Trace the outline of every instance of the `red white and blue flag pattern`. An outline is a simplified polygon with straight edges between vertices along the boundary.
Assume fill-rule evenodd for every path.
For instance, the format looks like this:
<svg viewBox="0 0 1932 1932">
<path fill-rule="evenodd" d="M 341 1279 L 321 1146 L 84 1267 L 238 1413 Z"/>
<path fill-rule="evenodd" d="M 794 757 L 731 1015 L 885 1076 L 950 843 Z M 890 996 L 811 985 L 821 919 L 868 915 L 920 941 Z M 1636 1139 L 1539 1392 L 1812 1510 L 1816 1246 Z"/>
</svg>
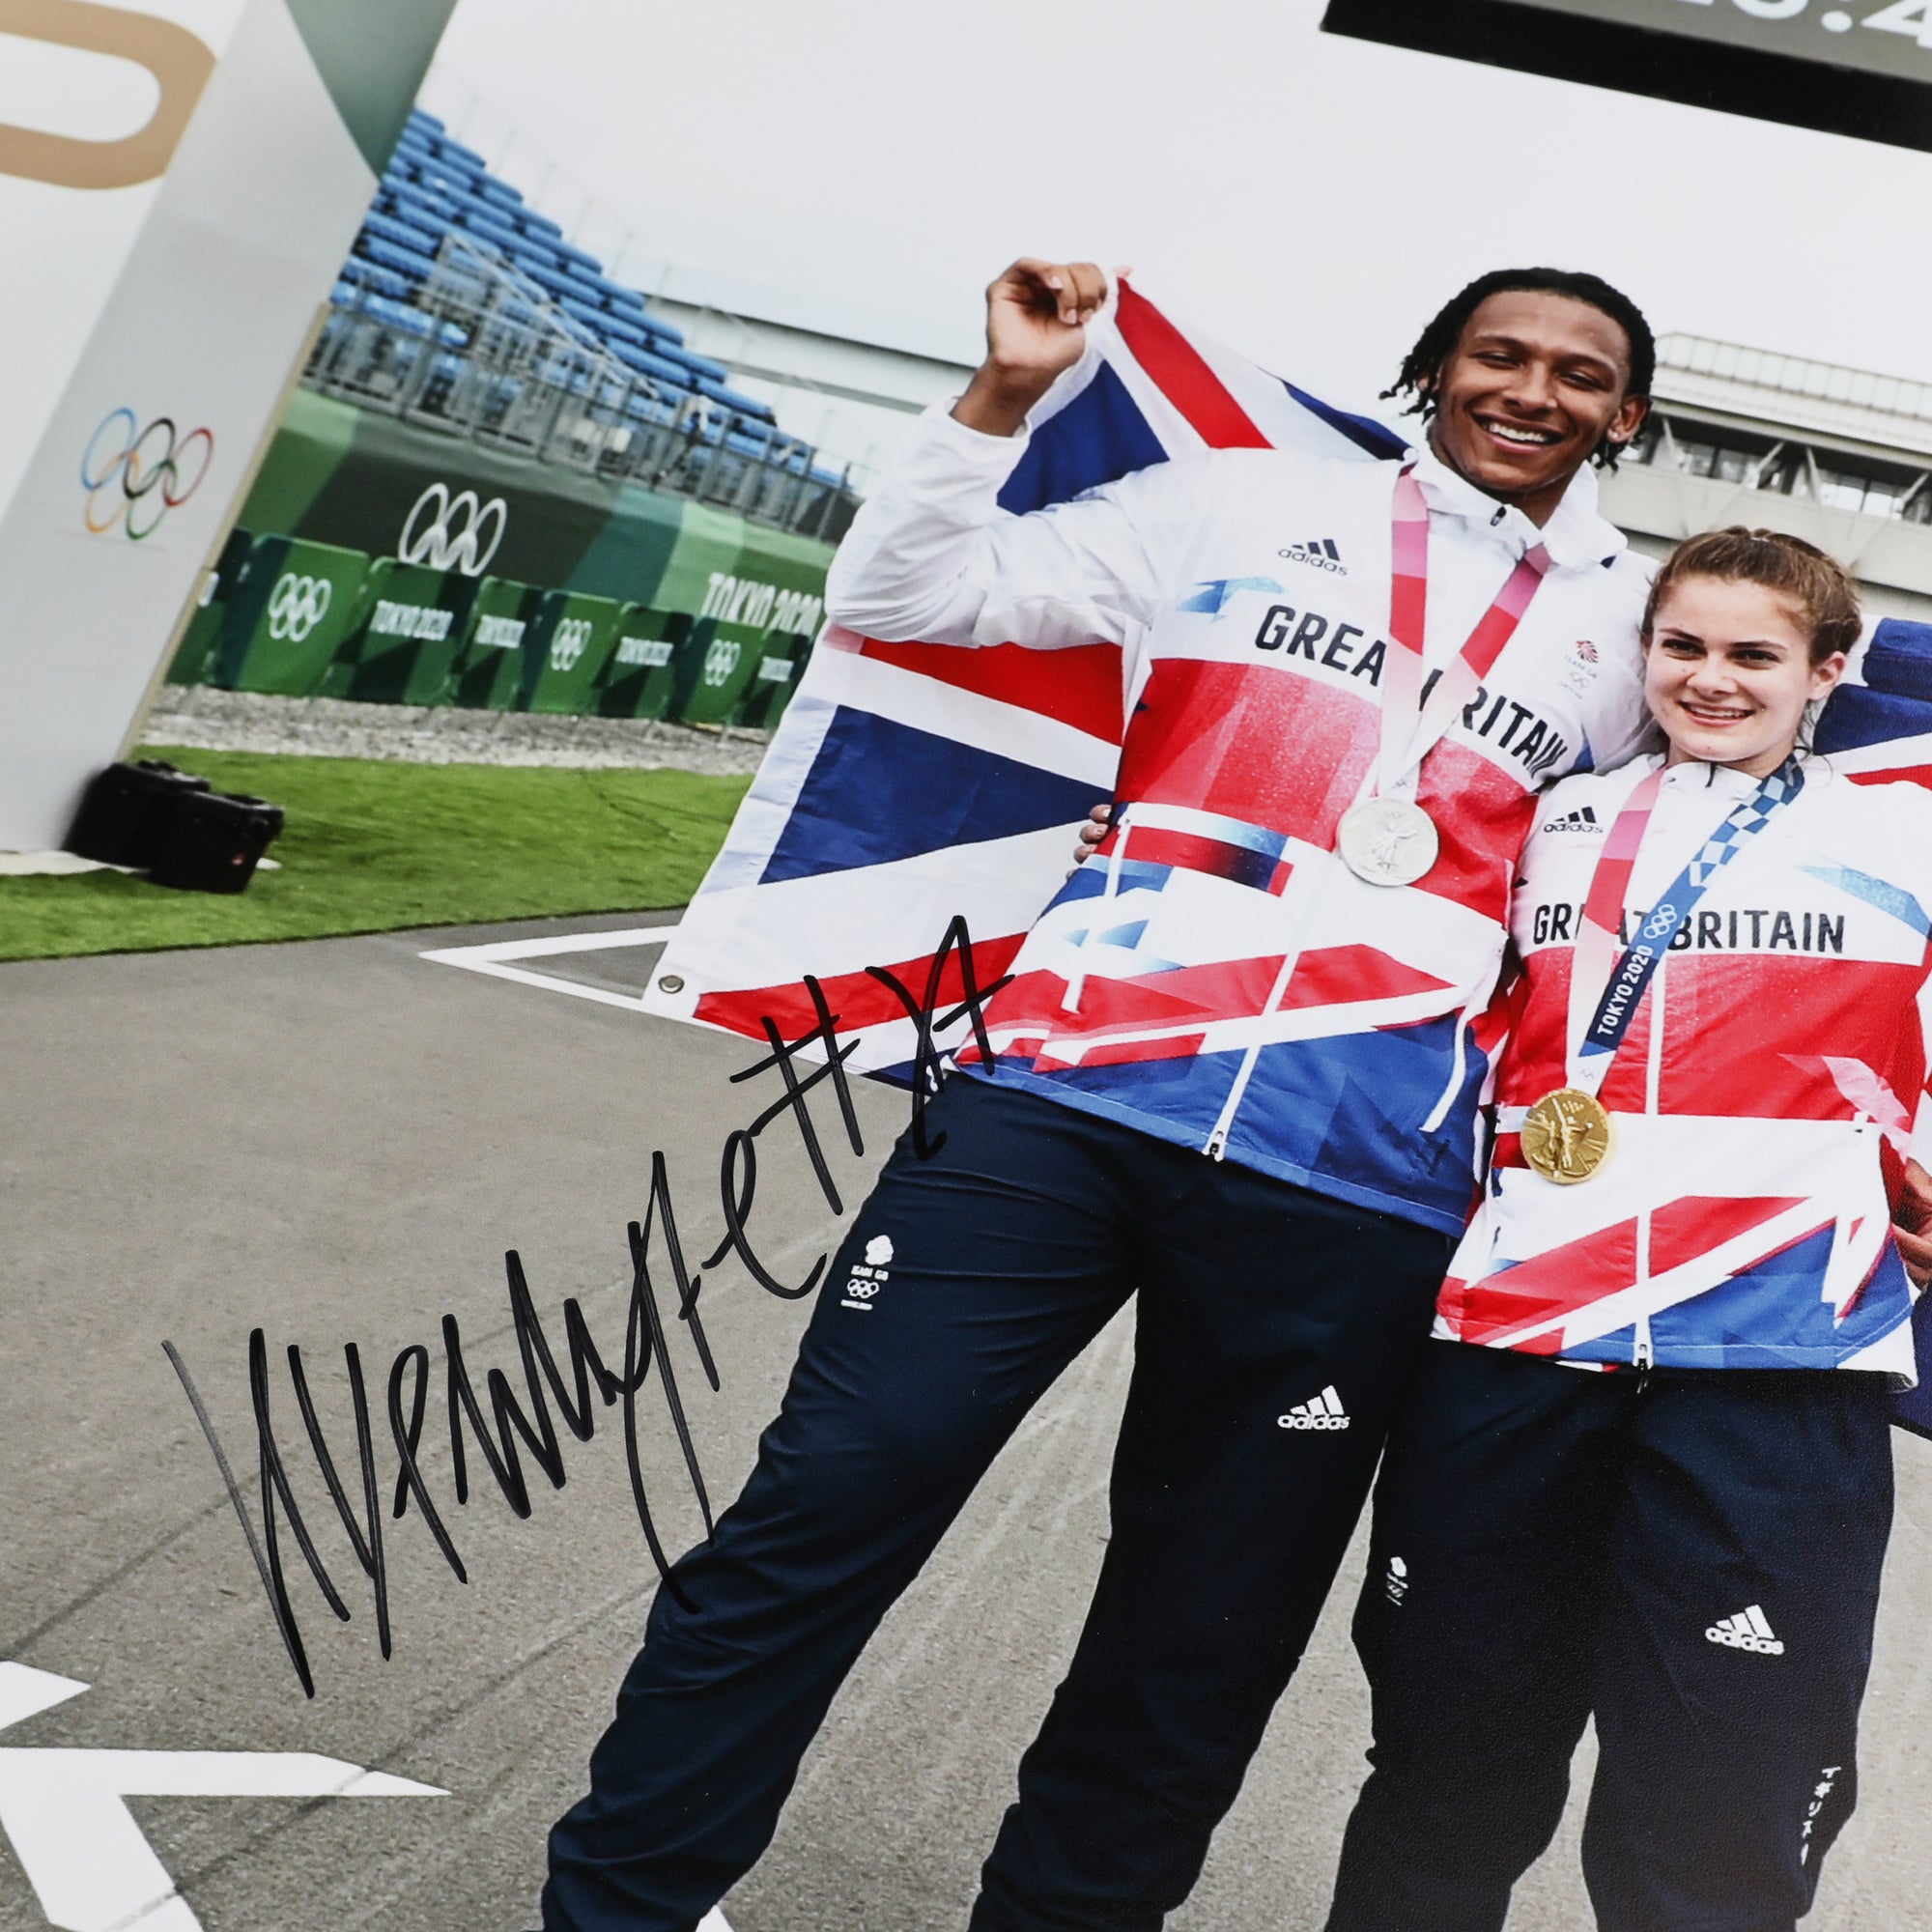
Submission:
<svg viewBox="0 0 1932 1932">
<path fill-rule="evenodd" d="M 1526 856 L 1511 923 L 1524 963 L 1495 1080 L 1496 1136 L 1484 1201 L 1448 1271 L 1438 1330 L 1457 1339 L 1598 1366 L 1912 1371 L 1911 1293 L 1888 1225 L 1905 1158 L 1925 1152 L 1932 1109 L 1926 1099 L 1932 872 L 1932 795 L 1911 782 L 1849 783 L 1832 760 L 1810 760 L 1801 785 L 1776 773 L 1762 783 L 1697 766 L 1575 776 L 1551 791 Z M 1614 1151 L 1584 1186 L 1556 1187 L 1530 1168 L 1521 1150 L 1525 1113 L 1554 1089 L 1593 1083 L 1578 1037 L 1600 1037 L 1602 973 L 1588 968 L 1585 940 L 1602 924 L 1613 954 L 1654 962 L 1614 1050 L 1598 1056 L 1593 1075 L 1615 1127 Z M 1617 852 L 1617 834 L 1629 832 L 1634 866 Z M 1714 844 L 1736 863 L 1705 863 Z M 1631 818 L 1649 820 L 1639 848 Z"/>
<path fill-rule="evenodd" d="M 857 1068 L 897 1078 L 916 1056 L 917 1031 L 896 995 L 864 969 L 882 965 L 923 994 L 931 956 L 955 915 L 967 921 L 980 986 L 1003 975 L 1068 868 L 1074 824 L 1115 790 L 1123 727 L 1123 654 L 1112 643 L 1052 651 L 879 642 L 834 626 L 825 630 L 728 837 L 665 956 L 647 1002 L 651 1009 L 760 1037 L 765 1014 L 795 1037 L 814 1024 L 804 975 L 820 980 Z M 1001 507 L 1017 514 L 1058 502 L 1170 458 L 1208 449 L 1271 447 L 1371 462 L 1400 455 L 1406 440 L 1378 423 L 1341 412 L 1207 341 L 1182 333 L 1148 299 L 1124 284 L 1114 316 L 1094 326 L 1094 348 L 1040 405 L 1026 454 L 1001 493 Z M 964 980 L 956 960 L 948 960 L 939 1000 L 955 1002 Z M 1268 855 L 1241 850 L 1229 863 L 1270 868 Z"/>
<path fill-rule="evenodd" d="M 866 970 L 884 965 L 907 987 L 923 992 L 935 948 L 955 916 L 968 921 L 980 986 L 1006 972 L 1067 869 L 1071 827 L 1117 787 L 1123 723 L 1123 669 L 1119 647 L 1102 644 L 1055 651 L 884 642 L 828 628 L 758 775 L 646 998 L 649 1009 L 761 1038 L 766 1015 L 795 1037 L 816 1020 L 804 977 L 816 976 L 857 1069 L 902 1079 L 919 1036 L 895 992 Z M 1055 503 L 1146 467 L 1202 449 L 1269 447 L 1375 462 L 1400 454 L 1406 440 L 1381 425 L 1339 411 L 1209 342 L 1184 334 L 1145 298 L 1124 288 L 1116 318 L 1095 327 L 1095 348 L 1037 412 L 1029 450 L 1001 494 L 1001 507 L 1018 513 Z M 1932 787 L 1932 627 L 1886 619 L 1872 627 L 1850 678 L 1828 705 L 1815 740 L 1840 772 L 1869 781 L 1906 777 Z M 1267 891 L 1278 862 L 1239 826 L 1222 855 L 1229 876 Z M 1174 830 L 1189 869 L 1216 869 L 1193 822 Z M 952 959 L 937 985 L 940 1006 L 958 1000 L 964 977 Z M 1161 828 L 1148 821 L 1135 857 L 1156 858 Z M 1932 1391 L 1920 1390 L 1921 1425 L 1932 1429 Z"/>
</svg>

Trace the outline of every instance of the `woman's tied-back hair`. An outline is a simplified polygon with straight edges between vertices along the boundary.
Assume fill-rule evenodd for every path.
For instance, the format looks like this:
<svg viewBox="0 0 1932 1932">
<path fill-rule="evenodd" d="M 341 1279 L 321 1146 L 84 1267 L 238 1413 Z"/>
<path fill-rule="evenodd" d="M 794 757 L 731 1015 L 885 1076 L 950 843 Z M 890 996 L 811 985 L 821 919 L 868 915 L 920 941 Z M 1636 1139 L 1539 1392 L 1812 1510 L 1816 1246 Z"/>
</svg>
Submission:
<svg viewBox="0 0 1932 1932">
<path fill-rule="evenodd" d="M 1655 377 L 1656 344 L 1650 326 L 1638 307 L 1616 288 L 1592 273 L 1543 267 L 1495 270 L 1477 278 L 1456 295 L 1429 323 L 1403 362 L 1396 384 L 1382 393 L 1384 399 L 1406 395 L 1413 399 L 1405 413 L 1419 414 L 1426 423 L 1435 412 L 1435 388 L 1442 369 L 1454 352 L 1470 318 L 1488 298 L 1502 293 L 1540 293 L 1556 295 L 1593 306 L 1620 327 L 1629 346 L 1630 379 L 1626 394 L 1648 399 Z M 1606 436 L 1591 454 L 1598 465 L 1614 469 L 1620 447 Z"/>
<path fill-rule="evenodd" d="M 1701 576 L 1731 582 L 1750 582 L 1792 598 L 1804 612 L 1811 630 L 1810 662 L 1817 666 L 1834 653 L 1851 651 L 1861 631 L 1861 614 L 1855 582 L 1836 560 L 1805 540 L 1782 532 L 1733 526 L 1689 538 L 1670 552 L 1653 583 L 1642 619 L 1641 637 L 1649 644 L 1656 614 L 1668 591 L 1685 577 Z"/>
</svg>

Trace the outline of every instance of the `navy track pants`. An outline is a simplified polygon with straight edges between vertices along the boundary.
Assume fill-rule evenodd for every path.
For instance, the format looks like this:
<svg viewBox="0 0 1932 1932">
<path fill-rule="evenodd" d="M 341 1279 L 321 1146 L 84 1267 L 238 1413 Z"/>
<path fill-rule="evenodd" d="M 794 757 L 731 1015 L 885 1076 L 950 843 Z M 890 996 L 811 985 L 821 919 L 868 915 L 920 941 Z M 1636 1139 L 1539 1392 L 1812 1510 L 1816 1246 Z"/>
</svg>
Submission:
<svg viewBox="0 0 1932 1932">
<path fill-rule="evenodd" d="M 1422 1347 L 1450 1241 L 1428 1228 L 1358 1208 L 1022 1092 L 958 1077 L 930 1110 L 946 1145 L 924 1161 L 902 1140 L 845 1238 L 745 1492 L 674 1573 L 695 1612 L 663 1588 L 591 1768 L 591 1791 L 553 1830 L 546 1932 L 687 1932 L 766 1849 L 802 1757 L 854 1661 L 1030 1406 L 1137 1290 L 1136 1363 L 1111 1484 L 1112 1536 L 1077 1655 L 1035 1744 L 984 1873 L 975 1928 L 1153 1928 L 1186 1894 L 1315 1622 L 1362 1505 L 1400 1388 Z"/>
<path fill-rule="evenodd" d="M 1810 1905 L 1822 1858 L 1855 1805 L 1857 1718 L 1866 1679 L 1893 1491 L 1886 1378 L 1853 1372 L 1667 1371 L 1592 1375 L 1513 1352 L 1439 1341 L 1429 1346 L 1378 1483 L 1371 1562 L 1354 1626 L 1375 1706 L 1373 1767 L 1348 1829 L 1328 1932 L 1497 1932 L 1514 1884 L 1552 1838 L 1566 1803 L 1572 1752 L 1594 1713 L 1600 1754 L 1583 1834 L 1584 1874 L 1602 1932 L 1788 1932 Z"/>
</svg>

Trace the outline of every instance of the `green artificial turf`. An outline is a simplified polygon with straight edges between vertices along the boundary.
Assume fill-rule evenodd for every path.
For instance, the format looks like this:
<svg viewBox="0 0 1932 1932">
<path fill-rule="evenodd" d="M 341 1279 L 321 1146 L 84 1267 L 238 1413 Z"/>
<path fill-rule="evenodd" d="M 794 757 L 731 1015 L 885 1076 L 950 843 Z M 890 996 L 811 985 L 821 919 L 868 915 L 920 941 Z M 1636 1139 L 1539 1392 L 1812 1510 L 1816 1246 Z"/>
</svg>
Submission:
<svg viewBox="0 0 1932 1932">
<path fill-rule="evenodd" d="M 270 851 L 282 869 L 259 872 L 240 896 L 183 893 L 117 872 L 0 878 L 0 960 L 203 946 L 681 905 L 691 898 L 750 781 L 668 770 L 528 768 L 443 765 L 143 747 L 140 755 L 159 755 L 209 779 L 217 789 L 256 794 L 286 808 L 286 830 Z"/>
</svg>

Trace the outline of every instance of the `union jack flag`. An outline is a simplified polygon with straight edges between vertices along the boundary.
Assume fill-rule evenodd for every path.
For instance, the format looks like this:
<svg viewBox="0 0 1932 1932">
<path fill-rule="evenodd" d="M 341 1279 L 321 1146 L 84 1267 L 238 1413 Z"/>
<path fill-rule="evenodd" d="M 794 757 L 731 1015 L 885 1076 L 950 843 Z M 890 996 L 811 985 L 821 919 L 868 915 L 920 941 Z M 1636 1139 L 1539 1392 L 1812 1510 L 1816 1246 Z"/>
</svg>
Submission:
<svg viewBox="0 0 1932 1932">
<path fill-rule="evenodd" d="M 796 1038 L 818 1018 L 804 977 L 818 979 L 856 1069 L 903 1082 L 914 1065 L 921 1032 L 896 992 L 866 969 L 884 966 L 906 987 L 923 993 L 943 936 L 959 916 L 971 930 L 973 978 L 982 989 L 1005 972 L 1067 869 L 1073 826 L 1116 788 L 1124 721 L 1122 652 L 1111 644 L 1054 651 L 879 642 L 832 626 L 820 637 L 797 694 L 644 1002 L 647 1010 L 761 1038 L 766 1015 Z M 1203 449 L 1270 447 L 1374 462 L 1400 454 L 1406 440 L 1378 422 L 1341 411 L 1174 322 L 1126 285 L 1112 317 L 1092 326 L 1090 351 L 1035 412 L 1030 448 L 999 497 L 1015 514 L 1060 502 L 1151 465 Z M 1932 626 L 1886 618 L 1869 627 L 1852 670 L 1818 721 L 1815 747 L 1855 779 L 1932 781 Z M 1921 1387 L 1902 1402 L 1900 1420 L 1932 1435 L 1932 1321 L 1921 1321 Z M 937 1006 L 959 1000 L 966 976 L 956 955 L 942 958 Z M 1579 639 L 1577 655 L 1593 660 L 1597 646 Z M 963 1024 L 941 1041 L 962 1044 Z"/>
<path fill-rule="evenodd" d="M 923 993 L 934 952 L 954 916 L 966 919 L 980 987 L 1002 975 L 1068 867 L 1072 827 L 1115 789 L 1124 720 L 1122 652 L 1114 644 L 1052 651 L 879 642 L 833 626 L 823 633 L 760 770 L 652 985 L 649 1009 L 760 1037 L 765 1014 L 796 1037 L 815 1021 L 802 976 L 817 976 L 858 1069 L 902 1079 L 917 1051 L 917 1027 L 893 990 L 864 970 L 876 964 Z M 1343 412 L 1172 322 L 1151 301 L 1123 283 L 1112 317 L 1092 326 L 1089 351 L 1035 412 L 1029 449 L 999 497 L 1015 514 L 1054 504 L 1154 464 L 1203 449 L 1270 447 L 1375 461 L 1401 454 L 1406 440 L 1377 422 Z M 944 964 L 938 998 L 956 1002 L 965 980 L 956 955 Z"/>
</svg>

